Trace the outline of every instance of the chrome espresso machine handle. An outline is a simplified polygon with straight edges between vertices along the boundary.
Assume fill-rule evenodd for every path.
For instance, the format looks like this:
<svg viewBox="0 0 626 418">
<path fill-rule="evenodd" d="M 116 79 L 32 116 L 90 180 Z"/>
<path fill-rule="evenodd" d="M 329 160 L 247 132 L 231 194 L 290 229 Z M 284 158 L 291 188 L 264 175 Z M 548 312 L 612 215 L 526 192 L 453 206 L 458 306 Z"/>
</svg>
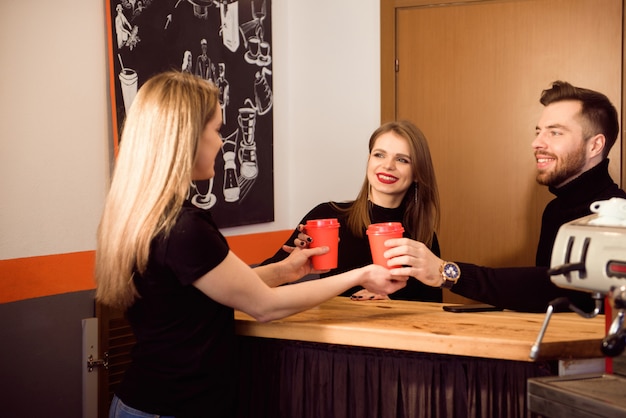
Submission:
<svg viewBox="0 0 626 418">
<path fill-rule="evenodd" d="M 607 296 L 613 310 L 616 311 L 616 315 L 610 326 L 607 336 L 603 339 L 601 347 L 602 352 L 607 356 L 614 357 L 622 354 L 622 353 L 626 347 L 626 331 L 623 327 L 626 307 L 626 285 L 618 287 L 613 287 Z"/>
<path fill-rule="evenodd" d="M 539 356 L 541 341 L 542 341 L 551 317 L 555 310 L 562 309 L 566 307 L 570 310 L 585 318 L 592 318 L 598 315 L 602 310 L 604 298 L 604 294 L 595 292 L 591 295 L 595 301 L 595 309 L 591 312 L 585 312 L 574 305 L 565 297 L 561 297 L 551 301 L 547 309 L 545 318 L 536 340 L 531 348 L 529 356 L 532 360 L 536 360 Z"/>
</svg>

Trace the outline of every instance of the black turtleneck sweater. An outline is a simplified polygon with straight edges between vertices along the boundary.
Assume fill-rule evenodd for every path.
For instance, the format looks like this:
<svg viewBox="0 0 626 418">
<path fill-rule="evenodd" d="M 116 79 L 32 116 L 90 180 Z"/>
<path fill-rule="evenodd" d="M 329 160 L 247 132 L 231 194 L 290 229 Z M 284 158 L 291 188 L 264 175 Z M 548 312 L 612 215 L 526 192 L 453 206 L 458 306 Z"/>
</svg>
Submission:
<svg viewBox="0 0 626 418">
<path fill-rule="evenodd" d="M 626 193 L 615 184 L 608 172 L 609 161 L 607 159 L 560 188 L 549 187 L 549 190 L 557 197 L 546 206 L 543 214 L 541 232 L 536 255 L 536 267 L 489 268 L 465 263 L 458 263 L 461 269 L 461 277 L 458 283 L 451 288 L 453 292 L 469 298 L 508 309 L 533 312 L 545 312 L 550 301 L 563 296 L 568 297 L 574 304 L 587 311 L 592 311 L 594 304 L 589 293 L 560 288 L 552 283 L 547 273 L 550 263 L 553 245 L 560 226 L 571 221 L 591 214 L 590 206 L 593 202 L 617 197 L 626 198 Z"/>
<path fill-rule="evenodd" d="M 591 214 L 590 205 L 594 202 L 617 197 L 626 198 L 626 193 L 615 184 L 608 173 L 609 160 L 605 159 L 604 161 L 581 175 L 576 179 L 560 188 L 549 187 L 550 192 L 557 197 L 548 204 L 543 212 L 541 233 L 536 254 L 536 266 L 550 266 L 552 248 L 558 231 L 561 225 L 571 221 Z"/>
<path fill-rule="evenodd" d="M 346 214 L 338 211 L 328 202 L 315 206 L 299 223 L 305 225 L 307 220 L 331 218 L 337 218 L 340 224 L 339 235 L 340 240 L 338 251 L 338 267 L 320 276 L 324 277 L 337 274 L 367 265 L 372 263 L 371 253 L 367 236 L 364 231 L 362 237 L 355 236 L 347 226 Z M 390 299 L 442 302 L 442 289 L 427 286 L 412 277 L 407 283 L 406 287 L 390 295 Z M 393 222 L 402 222 L 404 213 L 404 206 L 391 209 L 372 204 L 370 215 L 372 223 Z M 288 253 L 280 249 L 274 256 L 262 262 L 263 265 L 279 261 L 287 257 Z M 434 235 L 431 251 L 435 254 L 440 256 L 440 250 L 436 235 Z M 294 239 L 299 235 L 296 228 L 284 245 L 294 246 Z M 344 292 L 341 296 L 349 296 L 362 288 L 358 287 Z M 334 203 L 341 208 L 347 208 L 353 203 Z M 409 232 L 405 231 L 404 237 L 410 237 Z"/>
</svg>

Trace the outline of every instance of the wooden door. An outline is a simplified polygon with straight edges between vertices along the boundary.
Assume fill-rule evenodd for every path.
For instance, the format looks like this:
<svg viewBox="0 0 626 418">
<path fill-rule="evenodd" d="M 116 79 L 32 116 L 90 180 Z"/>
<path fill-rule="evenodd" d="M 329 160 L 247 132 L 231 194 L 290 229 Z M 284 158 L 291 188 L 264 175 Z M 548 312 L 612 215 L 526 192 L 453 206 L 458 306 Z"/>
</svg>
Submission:
<svg viewBox="0 0 626 418">
<path fill-rule="evenodd" d="M 98 418 L 104 418 L 108 417 L 109 407 L 117 386 L 121 381 L 124 373 L 130 363 L 130 353 L 135 340 L 132 330 L 124 315 L 123 311 L 114 309 L 96 302 L 96 315 L 98 319 L 99 327 L 99 343 L 101 358 L 105 358 L 108 363 L 107 368 L 100 368 L 98 372 L 99 374 L 98 385 Z"/>
<path fill-rule="evenodd" d="M 537 121 L 543 107 L 539 103 L 540 92 L 557 79 L 606 93 L 620 112 L 622 85 L 622 0 L 535 0 L 459 2 L 429 8 L 424 1 L 397 1 L 393 16 L 382 6 L 383 88 L 393 88 L 393 93 L 383 92 L 383 119 L 411 119 L 422 129 L 429 140 L 441 196 L 442 218 L 440 237 L 442 257 L 491 266 L 512 266 L 533 265 L 543 209 L 552 196 L 545 187 L 536 184 L 534 159 L 531 146 Z M 618 141 L 611 154 L 611 174 L 619 183 L 621 148 Z M 395 57 L 384 47 L 390 29 L 395 34 L 394 45 Z M 393 73 L 384 60 L 397 59 Z"/>
</svg>

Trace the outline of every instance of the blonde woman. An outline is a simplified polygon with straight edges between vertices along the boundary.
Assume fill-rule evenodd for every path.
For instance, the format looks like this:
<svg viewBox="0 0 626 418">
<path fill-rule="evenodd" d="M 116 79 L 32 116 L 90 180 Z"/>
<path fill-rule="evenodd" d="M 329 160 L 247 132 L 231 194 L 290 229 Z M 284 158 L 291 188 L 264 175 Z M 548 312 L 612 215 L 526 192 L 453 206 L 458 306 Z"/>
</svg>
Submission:
<svg viewBox="0 0 626 418">
<path fill-rule="evenodd" d="M 274 288 L 270 287 L 278 283 L 291 282 L 313 271 L 308 257 L 324 253 L 329 249 L 295 249 L 282 262 L 252 269 L 230 251 L 226 241 L 213 222 L 210 212 L 193 206 L 185 200 L 192 181 L 213 178 L 214 162 L 222 143 L 220 132 L 222 121 L 217 88 L 196 76 L 180 72 L 167 72 L 153 77 L 141 87 L 130 109 L 125 122 L 115 170 L 98 232 L 96 258 L 97 299 L 102 303 L 125 309 L 137 340 L 132 352 L 132 362 L 116 392 L 110 411 L 111 417 L 143 416 L 147 414 L 182 417 L 197 416 L 232 417 L 235 403 L 234 308 L 243 311 L 260 321 L 271 321 L 315 306 L 355 285 L 360 285 L 377 293 L 391 293 L 405 286 L 406 277 L 396 276 L 384 267 L 371 265 L 327 279 Z"/>
</svg>

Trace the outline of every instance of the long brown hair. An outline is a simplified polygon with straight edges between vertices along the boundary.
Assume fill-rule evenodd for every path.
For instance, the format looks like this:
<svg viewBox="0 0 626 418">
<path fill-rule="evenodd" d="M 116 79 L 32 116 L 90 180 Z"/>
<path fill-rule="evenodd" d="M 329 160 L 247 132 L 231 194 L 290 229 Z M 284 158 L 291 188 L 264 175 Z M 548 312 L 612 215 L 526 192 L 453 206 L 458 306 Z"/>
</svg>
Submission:
<svg viewBox="0 0 626 418">
<path fill-rule="evenodd" d="M 375 130 L 369 140 L 369 151 L 371 152 L 378 137 L 385 133 L 392 132 L 407 140 L 410 149 L 413 175 L 416 183 L 409 187 L 404 197 L 403 204 L 405 208 L 403 223 L 411 238 L 422 242 L 431 247 L 434 233 L 438 229 L 440 218 L 439 196 L 435 174 L 428 143 L 422 131 L 409 121 L 395 121 L 384 124 Z M 363 237 L 365 229 L 371 224 L 369 195 L 370 185 L 366 174 L 361 190 L 352 205 L 347 210 L 347 226 L 355 236 Z"/>
</svg>

